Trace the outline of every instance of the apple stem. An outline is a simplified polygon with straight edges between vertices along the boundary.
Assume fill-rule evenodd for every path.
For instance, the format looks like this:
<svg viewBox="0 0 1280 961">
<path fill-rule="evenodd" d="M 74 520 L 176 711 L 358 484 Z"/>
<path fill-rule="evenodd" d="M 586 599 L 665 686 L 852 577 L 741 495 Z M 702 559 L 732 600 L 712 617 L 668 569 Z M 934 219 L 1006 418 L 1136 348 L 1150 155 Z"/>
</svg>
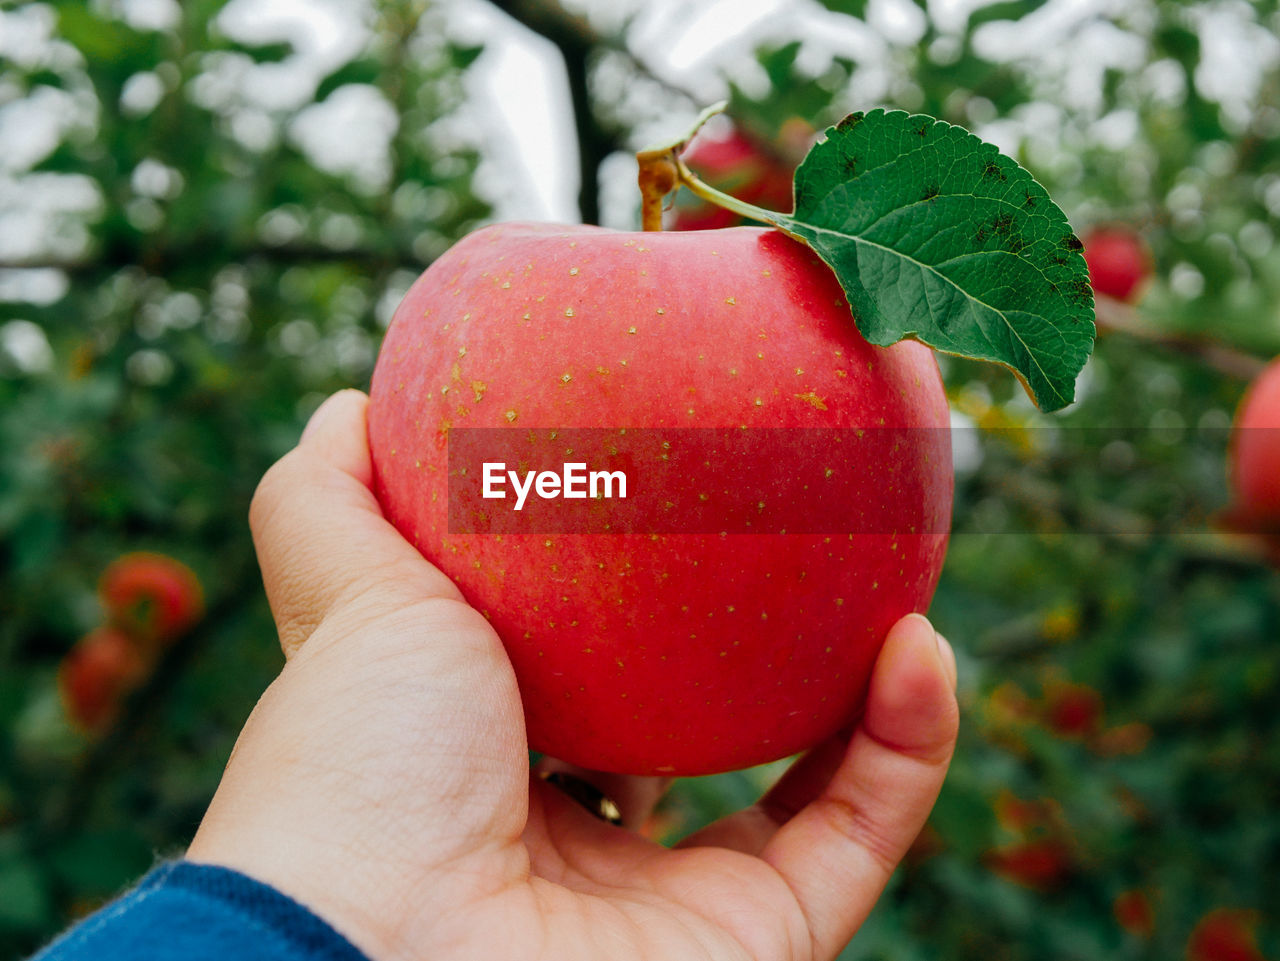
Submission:
<svg viewBox="0 0 1280 961">
<path fill-rule="evenodd" d="M 643 150 L 637 153 L 639 167 L 638 182 L 642 197 L 642 229 L 646 231 L 661 231 L 665 197 L 680 184 L 674 147 L 662 147 Z"/>
<path fill-rule="evenodd" d="M 726 108 L 727 102 L 722 101 L 703 110 L 689 131 L 676 141 L 666 142 L 638 151 L 636 156 L 639 166 L 638 182 L 642 196 L 642 229 L 646 231 L 661 231 L 665 196 L 682 184 L 699 197 L 706 201 L 729 210 L 745 218 L 777 225 L 778 214 L 746 203 L 720 191 L 700 180 L 681 160 L 680 153 L 708 119 Z"/>
<path fill-rule="evenodd" d="M 706 184 L 693 173 L 678 155 L 683 144 L 645 149 L 637 153 L 639 168 L 638 182 L 642 196 L 642 229 L 646 231 L 661 231 L 665 196 L 682 184 L 700 198 L 748 219 L 778 225 L 778 213 L 749 204 Z"/>
<path fill-rule="evenodd" d="M 697 196 L 706 201 L 735 213 L 744 218 L 776 225 L 778 213 L 745 202 L 723 192 L 707 184 L 695 175 L 676 154 L 674 160 L 679 176 L 679 181 Z"/>
</svg>

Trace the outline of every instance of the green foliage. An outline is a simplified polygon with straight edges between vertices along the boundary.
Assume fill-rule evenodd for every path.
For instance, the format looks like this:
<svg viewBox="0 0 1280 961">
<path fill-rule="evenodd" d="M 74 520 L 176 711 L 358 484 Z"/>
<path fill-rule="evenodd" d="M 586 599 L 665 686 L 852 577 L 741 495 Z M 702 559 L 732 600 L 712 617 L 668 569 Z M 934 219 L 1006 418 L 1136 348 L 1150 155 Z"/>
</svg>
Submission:
<svg viewBox="0 0 1280 961">
<path fill-rule="evenodd" d="M 861 332 L 872 344 L 887 345 L 910 336 L 947 353 L 1002 363 L 1018 372 L 1043 410 L 1058 410 L 1074 399 L 1074 384 L 1093 344 L 1092 295 L 1080 246 L 1062 212 L 1024 169 L 962 128 L 904 111 L 854 112 L 828 131 L 796 171 L 794 213 L 770 219 L 814 248 L 840 279 Z"/>
<path fill-rule="evenodd" d="M 138 876 L 156 857 L 180 851 L 207 803 L 239 727 L 282 662 L 253 559 L 246 520 L 251 493 L 266 468 L 295 442 L 306 415 L 333 389 L 367 382 L 388 311 L 426 263 L 488 212 L 469 187 L 478 157 L 473 147 L 436 136 L 431 126 L 462 102 L 460 68 L 477 54 L 443 40 L 438 18 L 407 5 L 381 5 L 352 61 L 334 64 L 288 106 L 253 99 L 273 70 L 302 56 L 290 44 L 231 39 L 221 25 L 221 3 L 183 3 L 180 22 L 162 30 L 134 26 L 96 2 L 58 4 L 47 55 L 28 65 L 0 60 L 0 82 L 33 92 L 53 81 L 87 104 L 82 120 L 15 182 L 20 190 L 87 195 L 83 213 L 55 217 L 14 261 L 34 271 L 0 271 L 0 278 L 53 282 L 50 294 L 16 292 L 0 299 L 0 944 L 3 957 L 19 956 Z M 102 621 L 95 583 L 110 560 L 135 548 L 160 550 L 189 563 L 204 585 L 211 611 L 134 696 L 113 729 L 94 739 L 70 728 L 58 697 L 55 668 L 77 639 Z M 397 118 L 385 171 L 343 168 L 308 148 L 296 131 L 304 120 L 352 85 Z M 48 8 L 28 4 L 0 14 L 42 22 Z"/>
<path fill-rule="evenodd" d="M 1221 350 L 1280 353 L 1280 76 L 1266 51 L 1277 32 L 1276 5 L 1142 0 L 1044 22 L 1071 4 L 906 5 L 908 28 L 879 30 L 884 4 L 827 0 L 831 36 L 801 38 L 790 17 L 776 20 L 751 77 L 724 61 L 735 119 L 791 156 L 795 129 L 816 130 L 853 111 L 889 107 L 962 125 L 1016 158 L 1045 187 L 1078 232 L 1105 221 L 1133 225 L 1151 247 L 1157 272 L 1135 312 L 1154 338 L 1140 341 L 1112 329 L 1129 308 L 1100 304 L 1101 335 L 1070 408 L 1053 417 L 1034 411 L 1007 370 L 951 357 L 940 359 L 967 454 L 958 473 L 955 533 L 931 615 L 958 651 L 964 726 L 956 761 L 928 829 L 846 955 L 846 960 L 1185 958 L 1191 929 L 1214 908 L 1258 909 L 1261 956 L 1280 958 L 1280 929 L 1266 896 L 1280 884 L 1280 644 L 1280 581 L 1248 543 L 1212 530 L 1227 497 L 1224 459 L 1231 413 L 1245 385 L 1221 363 Z M 373 4 L 354 47 L 286 97 L 272 80 L 307 57 L 299 44 L 232 34 L 220 0 L 191 0 L 169 26 L 130 21 L 115 3 L 7 4 L 3 10 L 49 42 L 0 62 L 0 112 L 22 105 L 59 116 L 42 154 L 0 163 L 0 889 L 0 956 L 21 956 L 191 838 L 244 718 L 281 663 L 244 520 L 256 480 L 296 439 L 305 416 L 334 388 L 365 384 L 389 310 L 423 265 L 489 212 L 471 189 L 479 154 L 450 125 L 475 48 L 451 43 L 441 14 L 409 0 Z M 190 564 L 206 587 L 209 613 L 160 663 L 109 730 L 93 738 L 72 728 L 57 694 L 57 667 L 78 638 L 102 621 L 94 584 L 111 559 L 137 548 L 164 551 Z M 594 108 L 630 139 L 637 92 L 678 105 L 682 95 L 620 53 L 620 38 L 599 38 L 592 59 Z M 654 829 L 672 838 L 753 799 L 778 767 L 678 783 Z M 390 115 L 382 164 L 358 165 L 305 139 L 309 123 L 336 124 L 350 102 Z M 1229 35 L 1256 76 L 1220 84 L 1213 39 Z M 1123 927 L 1113 910 L 1119 894 L 1147 897 L 1155 920 L 1149 936 Z M 1030 880 L 1012 857 L 1033 842 L 1047 858 Z M 1074 698 L 1074 727 L 1057 712 Z"/>
</svg>

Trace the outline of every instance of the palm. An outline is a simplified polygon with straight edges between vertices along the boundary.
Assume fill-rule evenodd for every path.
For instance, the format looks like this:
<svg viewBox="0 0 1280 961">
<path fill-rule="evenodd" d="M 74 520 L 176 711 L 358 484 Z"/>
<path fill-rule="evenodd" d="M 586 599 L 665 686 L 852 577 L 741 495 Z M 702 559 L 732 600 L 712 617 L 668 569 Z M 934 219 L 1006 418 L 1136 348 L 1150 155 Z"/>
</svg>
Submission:
<svg viewBox="0 0 1280 961">
<path fill-rule="evenodd" d="M 528 917 L 516 929 L 545 931 L 546 940 L 529 942 L 537 948 L 523 957 L 596 960 L 601 957 L 683 959 L 783 959 L 811 957 L 810 938 L 800 908 L 783 878 L 763 861 L 744 853 L 717 847 L 692 847 L 669 850 L 653 842 L 593 820 L 545 784 L 533 782 L 529 820 L 524 835 L 532 871 L 518 902 L 526 906 Z"/>
</svg>

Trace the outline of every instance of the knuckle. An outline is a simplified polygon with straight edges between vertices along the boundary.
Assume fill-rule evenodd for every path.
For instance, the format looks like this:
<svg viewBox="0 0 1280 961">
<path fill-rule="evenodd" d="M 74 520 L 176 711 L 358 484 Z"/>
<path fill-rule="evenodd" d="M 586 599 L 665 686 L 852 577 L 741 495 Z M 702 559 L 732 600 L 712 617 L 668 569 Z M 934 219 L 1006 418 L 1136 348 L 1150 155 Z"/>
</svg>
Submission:
<svg viewBox="0 0 1280 961">
<path fill-rule="evenodd" d="M 876 816 L 865 807 L 850 799 L 836 796 L 829 796 L 819 800 L 821 813 L 837 836 L 846 839 L 871 857 L 876 866 L 886 874 L 892 873 L 902 856 L 903 846 L 880 818 Z"/>
<path fill-rule="evenodd" d="M 287 501 L 287 490 L 291 485 L 293 453 L 286 455 L 270 467 L 260 480 L 251 499 L 249 509 L 249 526 L 255 536 L 260 536 L 270 525 L 272 519 L 279 507 Z"/>
</svg>

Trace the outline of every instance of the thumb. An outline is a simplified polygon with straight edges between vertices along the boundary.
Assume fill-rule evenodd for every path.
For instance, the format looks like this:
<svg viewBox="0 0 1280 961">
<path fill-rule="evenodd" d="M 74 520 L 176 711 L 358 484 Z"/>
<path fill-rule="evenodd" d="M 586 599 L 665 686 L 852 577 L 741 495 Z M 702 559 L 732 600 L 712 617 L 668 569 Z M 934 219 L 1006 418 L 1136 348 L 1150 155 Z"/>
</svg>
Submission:
<svg viewBox="0 0 1280 961">
<path fill-rule="evenodd" d="M 399 610 L 433 599 L 462 600 L 453 582 L 420 555 L 384 517 L 373 492 L 373 467 L 368 446 L 366 416 L 368 397 L 357 390 L 343 390 L 326 400 L 311 418 L 297 447 L 274 465 L 260 483 L 250 507 L 250 524 L 267 594 L 286 657 L 292 657 L 323 621 L 351 617 L 354 628 L 383 612 Z"/>
<path fill-rule="evenodd" d="M 809 928 L 815 958 L 834 958 L 865 919 L 899 860 L 922 828 L 941 787 L 956 742 L 958 718 L 951 651 L 925 618 L 915 613 L 901 619 L 890 632 L 875 665 L 864 715 L 833 778 L 819 796 L 783 825 L 766 845 L 760 855 L 788 882 Z"/>
</svg>

